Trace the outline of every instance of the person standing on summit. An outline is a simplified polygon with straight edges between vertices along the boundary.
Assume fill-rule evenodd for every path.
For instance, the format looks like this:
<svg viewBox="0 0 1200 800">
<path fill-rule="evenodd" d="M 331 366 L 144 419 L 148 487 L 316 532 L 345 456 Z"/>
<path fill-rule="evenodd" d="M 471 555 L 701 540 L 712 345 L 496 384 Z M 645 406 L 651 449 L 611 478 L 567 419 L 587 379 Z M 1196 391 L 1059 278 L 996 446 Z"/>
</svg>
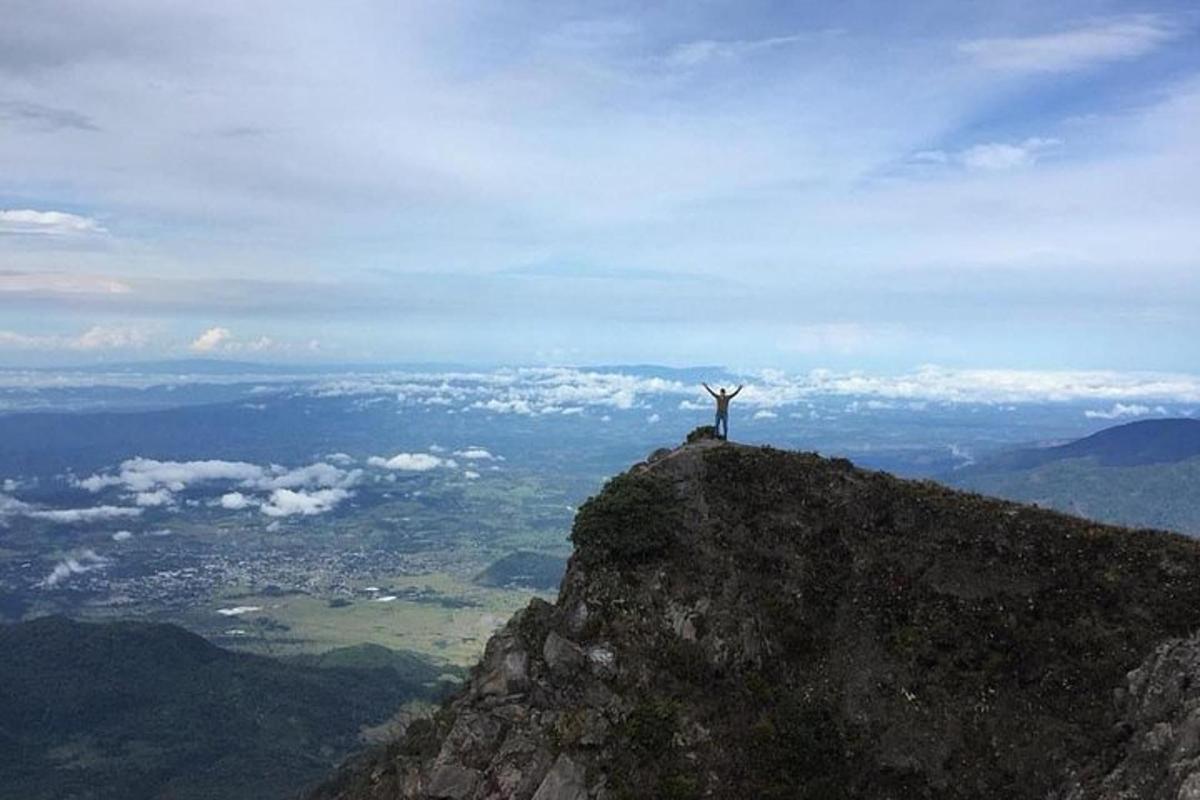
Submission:
<svg viewBox="0 0 1200 800">
<path fill-rule="evenodd" d="M 716 413 L 714 427 L 714 434 L 721 439 L 728 439 L 728 414 L 729 402 L 742 390 L 743 386 L 739 385 L 736 390 L 727 395 L 725 387 L 720 388 L 719 393 L 713 391 L 706 382 L 701 384 L 716 401 Z"/>
</svg>

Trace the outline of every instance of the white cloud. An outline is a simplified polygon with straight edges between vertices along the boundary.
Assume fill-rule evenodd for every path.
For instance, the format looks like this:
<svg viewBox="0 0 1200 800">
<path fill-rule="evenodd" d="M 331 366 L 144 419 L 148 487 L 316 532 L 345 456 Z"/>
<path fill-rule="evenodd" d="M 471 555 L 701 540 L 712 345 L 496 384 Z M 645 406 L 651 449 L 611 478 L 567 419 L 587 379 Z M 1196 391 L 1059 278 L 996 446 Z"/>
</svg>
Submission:
<svg viewBox="0 0 1200 800">
<path fill-rule="evenodd" d="M 986 369 L 954 369 L 929 365 L 910 371 L 890 374 L 824 370 L 793 374 L 771 369 L 749 373 L 731 380 L 747 384 L 734 403 L 759 409 L 804 403 L 822 396 L 879 401 L 1000 403 L 1098 400 L 1110 402 L 1149 401 L 1200 402 L 1200 375 L 1144 372 Z M 539 409 L 559 403 L 563 397 L 574 397 L 587 408 L 615 409 L 614 395 L 621 394 L 620 405 L 640 408 L 668 401 L 680 410 L 705 411 L 713 407 L 694 384 L 619 373 L 599 373 L 589 370 L 555 368 L 523 370 L 500 370 L 490 373 L 434 373 L 405 375 L 405 385 L 441 386 L 453 380 L 461 395 L 496 395 L 517 398 L 528 407 Z M 840 347 L 852 349 L 865 338 L 895 337 L 896 332 L 886 328 L 808 328 L 800 327 L 789 340 L 798 351 Z M 397 381 L 394 377 L 343 381 L 338 388 L 341 393 L 394 395 Z M 382 466 L 387 459 L 375 458 L 371 466 Z M 598 415 L 599 421 L 611 421 L 611 413 Z M 329 384 L 321 384 L 314 392 L 324 392 Z"/>
<path fill-rule="evenodd" d="M 954 468 L 959 469 L 975 464 L 975 459 L 970 450 L 962 447 L 956 443 L 951 443 L 949 446 L 951 456 L 960 461 Z"/>
<path fill-rule="evenodd" d="M 775 419 L 778 415 L 774 412 L 767 409 L 762 409 L 753 414 L 753 419 L 757 420 L 766 419 Z"/>
<path fill-rule="evenodd" d="M 463 473 L 463 477 L 469 480 L 475 480 L 481 477 L 481 473 L 471 470 L 465 470 Z"/>
<path fill-rule="evenodd" d="M 192 486 L 208 482 L 233 482 L 243 488 L 268 491 L 280 488 L 350 488 L 361 478 L 361 470 L 345 470 L 323 462 L 292 469 L 276 465 L 265 467 L 249 463 L 218 460 L 201 460 L 184 462 L 166 461 L 137 457 L 123 462 L 116 474 L 100 473 L 75 481 L 76 485 L 95 493 L 109 487 L 120 487 L 131 493 L 181 492 Z"/>
<path fill-rule="evenodd" d="M 1126 417 L 1136 417 L 1154 415 L 1162 416 L 1168 414 L 1163 405 L 1152 407 L 1136 403 L 1132 404 L 1116 403 L 1108 410 L 1088 410 L 1084 412 L 1085 417 L 1092 419 L 1116 419 Z"/>
<path fill-rule="evenodd" d="M 239 510 L 244 509 L 253 504 L 253 501 L 245 495 L 239 492 L 230 492 L 222 495 L 218 501 L 219 506 L 225 509 L 232 510 Z"/>
<path fill-rule="evenodd" d="M 95 219 L 70 213 L 55 211 L 40 211 L 28 209 L 0 209 L 0 235 L 50 236 L 56 237 L 104 234 L 105 230 Z"/>
<path fill-rule="evenodd" d="M 797 376 L 774 374 L 748 384 L 736 402 L 763 407 L 773 407 L 801 402 L 823 396 L 857 397 L 867 399 L 985 403 L 1056 402 L 1094 400 L 1122 401 L 1169 400 L 1191 402 L 1200 397 L 1200 376 L 1166 373 L 1126 373 L 1110 371 L 1051 371 L 984 369 L 951 369 L 935 366 L 925 366 L 915 371 L 891 375 L 871 375 L 863 373 L 816 370 Z"/>
<path fill-rule="evenodd" d="M 112 540 L 118 542 L 127 541 L 133 538 L 133 533 L 128 530 L 120 530 L 112 533 Z"/>
<path fill-rule="evenodd" d="M 174 503 L 174 497 L 168 489 L 161 488 L 153 491 L 139 492 L 135 494 L 134 501 L 137 506 L 144 507 L 160 507 L 170 505 Z"/>
<path fill-rule="evenodd" d="M 389 458 L 377 457 L 372 457 L 366 462 L 371 466 L 392 470 L 422 472 L 444 467 L 452 468 L 458 465 L 455 461 L 426 453 L 399 453 Z"/>
<path fill-rule="evenodd" d="M 1160 15 L 1142 14 L 1103 21 L 1061 32 L 1034 36 L 978 39 L 959 44 L 959 51 L 973 59 L 977 64 L 990 69 L 1019 72 L 1065 72 L 1089 68 L 1104 63 L 1137 58 L 1150 52 L 1177 35 L 1178 30 Z"/>
<path fill-rule="evenodd" d="M 652 424 L 658 423 L 661 419 L 661 415 L 657 413 L 653 413 L 647 417 L 647 423 Z"/>
<path fill-rule="evenodd" d="M 499 458 L 482 447 L 471 447 L 461 450 L 454 451 L 454 455 L 458 456 L 464 459 L 471 460 L 496 460 Z"/>
<path fill-rule="evenodd" d="M 1033 164 L 1043 152 L 1061 144 L 1061 139 L 1031 137 L 1019 143 L 988 143 L 972 146 L 959 154 L 958 159 L 968 169 L 992 171 L 1002 171 Z"/>
<path fill-rule="evenodd" d="M 318 462 L 307 466 L 283 471 L 282 468 L 274 467 L 275 474 L 266 476 L 256 481 L 251 482 L 255 487 L 267 489 L 312 487 L 317 488 L 323 487 L 327 488 L 338 487 L 347 488 L 357 483 L 362 474 L 361 470 L 345 470 L 323 462 Z"/>
<path fill-rule="evenodd" d="M 214 327 L 208 329 L 199 335 L 189 346 L 192 351 L 198 353 L 210 353 L 222 348 L 233 337 L 229 329 L 221 327 Z"/>
<path fill-rule="evenodd" d="M 59 561 L 52 570 L 38 585 L 44 588 L 51 588 L 75 575 L 82 574 L 107 567 L 111 563 L 110 559 L 99 556 L 93 549 L 84 549 Z"/>
<path fill-rule="evenodd" d="M 96 507 L 75 509 L 41 510 L 28 510 L 24 512 L 26 516 L 56 523 L 67 524 L 136 517 L 142 515 L 143 507 L 120 507 L 109 505 L 102 505 Z"/>
<path fill-rule="evenodd" d="M 223 616 L 230 617 L 240 616 L 249 613 L 262 610 L 260 606 L 237 606 L 217 609 L 216 613 Z"/>
<path fill-rule="evenodd" d="M 4 521 L 6 517 L 27 512 L 33 507 L 29 504 L 21 501 L 16 498 L 6 494 L 0 493 L 0 524 Z"/>
<path fill-rule="evenodd" d="M 529 415 L 535 413 L 528 401 L 521 399 L 501 400 L 493 398 L 486 401 L 476 401 L 469 408 L 488 411 L 496 413 Z"/>
<path fill-rule="evenodd" d="M 320 348 L 319 342 L 312 340 L 302 344 L 285 341 L 279 341 L 269 336 L 261 335 L 251 339 L 241 339 L 236 337 L 230 329 L 217 326 L 205 330 L 190 343 L 189 350 L 198 354 L 212 354 L 217 353 L 232 354 L 241 353 L 245 354 L 280 353 L 314 352 Z"/>
<path fill-rule="evenodd" d="M 278 489 L 272 492 L 268 501 L 261 506 L 260 510 L 268 516 L 279 517 L 298 515 L 308 516 L 328 512 L 353 494 L 340 487 L 309 492 L 286 489 Z"/>
<path fill-rule="evenodd" d="M 94 493 L 111 486 L 120 486 L 131 492 L 148 492 L 161 489 L 178 492 L 191 485 L 209 481 L 230 481 L 249 482 L 262 481 L 268 472 L 262 467 L 250 463 L 213 460 L 178 462 L 137 457 L 123 461 L 116 475 L 99 473 L 75 482 L 78 486 Z"/>
</svg>

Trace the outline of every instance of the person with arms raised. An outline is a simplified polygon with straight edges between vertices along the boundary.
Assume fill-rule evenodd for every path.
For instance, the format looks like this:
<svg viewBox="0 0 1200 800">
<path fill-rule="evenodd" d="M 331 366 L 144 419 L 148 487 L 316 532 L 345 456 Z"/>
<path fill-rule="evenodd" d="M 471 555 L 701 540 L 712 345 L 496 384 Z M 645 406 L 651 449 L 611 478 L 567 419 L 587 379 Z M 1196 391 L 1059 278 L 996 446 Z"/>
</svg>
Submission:
<svg viewBox="0 0 1200 800">
<path fill-rule="evenodd" d="M 728 410 L 730 401 L 742 390 L 743 386 L 739 385 L 735 391 L 727 394 L 726 389 L 722 386 L 718 392 L 714 392 L 707 383 L 702 383 L 707 392 L 713 397 L 717 404 L 714 426 L 714 434 L 721 439 L 728 439 Z"/>
</svg>

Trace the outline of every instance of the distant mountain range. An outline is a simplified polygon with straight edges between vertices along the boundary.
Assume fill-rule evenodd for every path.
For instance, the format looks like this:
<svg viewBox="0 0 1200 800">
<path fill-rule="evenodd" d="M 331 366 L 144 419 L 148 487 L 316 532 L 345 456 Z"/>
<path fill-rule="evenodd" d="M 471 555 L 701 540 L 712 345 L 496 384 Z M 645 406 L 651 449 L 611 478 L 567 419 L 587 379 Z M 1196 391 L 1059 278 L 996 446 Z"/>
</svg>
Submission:
<svg viewBox="0 0 1200 800">
<path fill-rule="evenodd" d="M 177 800 L 262 800 L 289 797 L 314 778 L 323 774 L 358 742 L 361 729 L 384 722 L 406 701 L 435 697 L 442 666 L 384 648 L 351 648 L 322 657 L 289 663 L 224 650 L 177 626 L 139 623 L 88 624 L 53 616 L 0 628 L 0 797 L 37 800 L 173 798 Z"/>
<path fill-rule="evenodd" d="M 1200 420 L 1182 418 L 1145 420 L 1108 428 L 1081 439 L 1056 446 L 1020 449 L 1004 453 L 943 477 L 948 482 L 959 487 L 1016 500 L 1034 503 L 1107 522 L 1168 529 L 1200 536 Z"/>
</svg>

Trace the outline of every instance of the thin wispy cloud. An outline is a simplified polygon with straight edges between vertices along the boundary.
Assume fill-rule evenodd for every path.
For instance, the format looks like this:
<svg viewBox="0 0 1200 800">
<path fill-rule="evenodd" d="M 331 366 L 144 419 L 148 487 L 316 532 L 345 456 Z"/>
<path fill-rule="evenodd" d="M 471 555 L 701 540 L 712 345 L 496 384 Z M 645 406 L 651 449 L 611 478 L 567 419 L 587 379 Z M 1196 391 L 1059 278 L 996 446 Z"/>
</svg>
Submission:
<svg viewBox="0 0 1200 800">
<path fill-rule="evenodd" d="M 59 561 L 50 572 L 38 585 L 42 588 L 53 588 L 76 576 L 108 567 L 112 563 L 111 559 L 98 555 L 93 549 L 85 548 Z"/>
<path fill-rule="evenodd" d="M 0 493 L 0 525 L 6 524 L 7 518 L 24 512 L 30 510 L 32 506 L 8 494 Z"/>
<path fill-rule="evenodd" d="M 1030 137 L 1018 142 L 988 142 L 978 143 L 954 152 L 939 150 L 922 150 L 915 153 L 908 160 L 913 164 L 940 167 L 955 167 L 971 170 L 997 172 L 1032 166 L 1045 155 L 1063 145 L 1062 139 L 1049 137 Z"/>
<path fill-rule="evenodd" d="M 34 103 L 18 101 L 0 101 L 0 121 L 6 121 L 16 125 L 23 125 L 38 131 L 53 132 L 64 130 L 87 131 L 95 131 L 100 130 L 90 117 L 77 111 Z"/>
<path fill-rule="evenodd" d="M 133 291 L 128 283 L 108 277 L 82 274 L 73 274 L 61 272 L 32 272 L 0 271 L 0 293 L 10 293 L 41 294 L 45 293 L 70 295 L 89 294 L 126 294 Z"/>
<path fill-rule="evenodd" d="M 98 235 L 107 232 L 96 219 L 62 211 L 46 211 L 30 209 L 0 209 L 0 235 L 61 237 L 70 236 Z"/>
<path fill-rule="evenodd" d="M 45 509 L 27 510 L 23 513 L 30 518 L 61 524 L 92 523 L 96 522 L 137 517 L 143 513 L 143 507 L 124 507 L 108 505 L 95 506 L 97 507 L 62 509 Z"/>
<path fill-rule="evenodd" d="M 1143 14 L 1129 17 L 1100 21 L 1058 32 L 1020 37 L 1002 37 L 978 39 L 962 43 L 958 49 L 980 65 L 990 69 L 1023 72 L 1064 72 L 1085 69 L 1109 62 L 1129 60 L 1143 56 L 1178 35 L 1178 28 L 1162 15 Z"/>
<path fill-rule="evenodd" d="M 675 67 L 695 67 L 714 61 L 736 59 L 791 46 L 796 45 L 812 37 L 797 34 L 793 35 L 770 37 L 752 40 L 725 40 L 703 39 L 680 44 L 671 49 L 665 59 L 668 64 Z"/>
<path fill-rule="evenodd" d="M 1053 138 L 1038 138 L 1034 137 L 1018 143 L 1008 143 L 998 142 L 975 145 L 962 152 L 959 156 L 961 163 L 968 168 L 981 170 L 1000 171 L 1031 165 L 1045 152 L 1062 144 L 1061 140 Z"/>
<path fill-rule="evenodd" d="M 0 330 L 0 349 L 39 350 L 97 351 L 108 350 L 136 350 L 144 347 L 150 342 L 150 331 L 141 327 L 117 326 L 94 326 L 75 336 L 43 335 L 29 335 L 12 331 Z"/>
</svg>

